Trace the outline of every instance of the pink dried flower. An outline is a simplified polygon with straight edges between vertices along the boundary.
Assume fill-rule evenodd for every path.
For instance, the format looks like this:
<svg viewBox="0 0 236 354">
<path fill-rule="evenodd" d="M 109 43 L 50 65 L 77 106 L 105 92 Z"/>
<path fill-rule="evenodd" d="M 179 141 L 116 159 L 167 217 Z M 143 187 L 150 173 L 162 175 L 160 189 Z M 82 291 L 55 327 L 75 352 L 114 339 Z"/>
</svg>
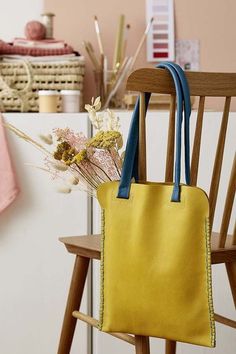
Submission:
<svg viewBox="0 0 236 354">
<path fill-rule="evenodd" d="M 56 136 L 58 141 L 65 141 L 67 142 L 73 147 L 77 150 L 79 151 L 85 148 L 86 144 L 88 140 L 83 133 L 79 132 L 80 133 L 74 133 L 74 131 L 69 128 L 65 128 L 63 129 L 59 128 L 55 128 L 53 131 L 53 132 Z"/>
</svg>

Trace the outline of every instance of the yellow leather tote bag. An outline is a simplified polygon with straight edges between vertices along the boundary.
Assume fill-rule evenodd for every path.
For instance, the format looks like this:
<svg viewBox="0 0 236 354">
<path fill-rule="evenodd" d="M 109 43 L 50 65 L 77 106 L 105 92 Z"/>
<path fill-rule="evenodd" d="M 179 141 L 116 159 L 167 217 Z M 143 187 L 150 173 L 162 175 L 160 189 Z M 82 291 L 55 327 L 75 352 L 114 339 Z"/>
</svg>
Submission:
<svg viewBox="0 0 236 354">
<path fill-rule="evenodd" d="M 174 183 L 162 183 L 138 182 L 137 169 L 137 155 L 139 112 L 139 100 L 136 104 L 132 119 L 126 150 L 125 158 L 122 172 L 121 181 L 104 183 L 98 189 L 98 199 L 103 210 L 101 280 L 100 329 L 106 332 L 122 332 L 140 335 L 157 337 L 211 347 L 215 347 L 215 329 L 212 296 L 209 221 L 209 207 L 208 198 L 205 192 L 199 188 L 190 186 L 189 167 L 189 119 L 191 110 L 188 86 L 184 73 L 180 67 L 171 63 L 162 63 L 160 67 L 169 70 L 175 83 L 177 98 L 176 140 L 175 159 L 175 178 Z M 186 184 L 180 184 L 181 146 L 181 129 L 184 109 L 185 139 L 185 166 Z M 146 93 L 146 105 L 151 95 Z"/>
</svg>

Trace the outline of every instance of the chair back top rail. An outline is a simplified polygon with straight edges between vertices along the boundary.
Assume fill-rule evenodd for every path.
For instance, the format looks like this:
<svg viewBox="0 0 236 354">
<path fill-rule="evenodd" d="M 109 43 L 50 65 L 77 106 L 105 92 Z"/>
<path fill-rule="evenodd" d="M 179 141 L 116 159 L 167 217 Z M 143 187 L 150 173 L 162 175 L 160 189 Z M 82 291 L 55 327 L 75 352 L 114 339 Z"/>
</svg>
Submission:
<svg viewBox="0 0 236 354">
<path fill-rule="evenodd" d="M 185 73 L 189 83 L 190 92 L 192 96 L 208 96 L 217 97 L 236 96 L 236 73 L 224 73 L 202 72 L 193 72 L 189 71 Z M 127 81 L 126 89 L 131 91 L 146 92 L 169 94 L 175 94 L 175 88 L 170 74 L 166 70 L 155 68 L 143 68 L 132 72 Z"/>
</svg>

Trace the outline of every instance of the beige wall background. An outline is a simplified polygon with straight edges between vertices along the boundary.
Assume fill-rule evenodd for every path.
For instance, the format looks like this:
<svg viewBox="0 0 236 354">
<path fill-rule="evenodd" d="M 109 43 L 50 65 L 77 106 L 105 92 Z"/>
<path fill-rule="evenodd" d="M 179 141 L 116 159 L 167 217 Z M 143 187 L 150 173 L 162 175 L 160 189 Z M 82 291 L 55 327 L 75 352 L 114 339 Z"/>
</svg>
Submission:
<svg viewBox="0 0 236 354">
<path fill-rule="evenodd" d="M 56 38 L 64 39 L 71 44 L 86 58 L 85 96 L 85 102 L 89 102 L 91 98 L 95 93 L 95 88 L 91 64 L 82 45 L 82 41 L 85 40 L 91 41 L 97 51 L 98 50 L 93 19 L 95 14 L 98 16 L 104 48 L 111 66 L 115 42 L 116 31 L 118 20 L 120 14 L 125 14 L 127 23 L 131 25 L 128 41 L 127 54 L 132 55 L 135 51 L 146 25 L 145 16 L 145 0 L 50 0 L 44 0 L 44 10 L 54 12 L 56 16 L 54 22 L 54 33 Z M 236 4 L 236 0 L 175 0 L 175 17 L 176 39 L 200 39 L 200 67 L 202 71 L 215 71 L 236 72 L 236 29 L 235 24 Z M 153 63 L 147 63 L 146 58 L 146 46 L 144 45 L 136 64 L 135 68 L 153 66 Z M 222 102 L 218 99 L 213 99 L 208 102 L 208 107 L 215 109 L 220 109 Z M 236 105 L 233 101 L 233 107 L 236 111 Z"/>
</svg>

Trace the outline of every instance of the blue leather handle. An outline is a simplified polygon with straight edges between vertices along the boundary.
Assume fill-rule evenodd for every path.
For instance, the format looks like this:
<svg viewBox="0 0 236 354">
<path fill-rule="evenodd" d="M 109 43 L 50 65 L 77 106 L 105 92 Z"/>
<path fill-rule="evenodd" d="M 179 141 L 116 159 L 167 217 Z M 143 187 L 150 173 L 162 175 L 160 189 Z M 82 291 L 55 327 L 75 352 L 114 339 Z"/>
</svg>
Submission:
<svg viewBox="0 0 236 354">
<path fill-rule="evenodd" d="M 178 65 L 168 62 L 163 62 L 157 66 L 168 70 L 172 76 L 176 88 L 177 104 L 176 136 L 175 168 L 175 178 L 174 187 L 171 200 L 176 202 L 180 201 L 180 197 L 181 157 L 181 132 L 183 116 L 183 107 L 185 114 L 185 165 L 186 183 L 190 184 L 189 148 L 189 119 L 191 112 L 191 108 L 188 84 L 183 71 Z M 137 168 L 138 166 L 138 147 L 139 125 L 139 98 L 136 103 L 132 118 L 130 129 L 127 142 L 125 156 L 117 198 L 129 198 L 130 187 L 132 178 L 133 176 L 137 182 L 138 178 Z M 145 114 L 147 109 L 148 104 L 151 94 L 149 93 L 145 93 Z"/>
<path fill-rule="evenodd" d="M 191 105 L 190 96 L 188 84 L 185 74 L 181 67 L 171 62 L 166 62 L 163 64 L 167 64 L 166 63 L 170 65 L 176 70 L 178 75 L 181 82 L 183 94 L 184 104 L 184 119 L 185 117 L 184 124 L 184 131 L 185 151 L 185 174 L 186 184 L 190 185 L 190 137 L 190 125 Z M 156 66 L 158 67 L 162 67 L 163 63 L 160 64 Z"/>
<path fill-rule="evenodd" d="M 155 66 L 164 68 L 168 65 L 168 66 L 172 66 L 176 71 L 178 75 L 183 89 L 182 90 L 184 102 L 184 106 L 185 128 L 185 176 L 186 184 L 190 184 L 190 159 L 189 148 L 190 150 L 189 144 L 190 146 L 189 139 L 189 120 L 191 112 L 191 105 L 188 84 L 185 75 L 181 67 L 171 62 L 165 62 Z M 134 177 L 137 182 L 138 180 L 138 147 L 136 152 L 132 177 Z"/>
</svg>

